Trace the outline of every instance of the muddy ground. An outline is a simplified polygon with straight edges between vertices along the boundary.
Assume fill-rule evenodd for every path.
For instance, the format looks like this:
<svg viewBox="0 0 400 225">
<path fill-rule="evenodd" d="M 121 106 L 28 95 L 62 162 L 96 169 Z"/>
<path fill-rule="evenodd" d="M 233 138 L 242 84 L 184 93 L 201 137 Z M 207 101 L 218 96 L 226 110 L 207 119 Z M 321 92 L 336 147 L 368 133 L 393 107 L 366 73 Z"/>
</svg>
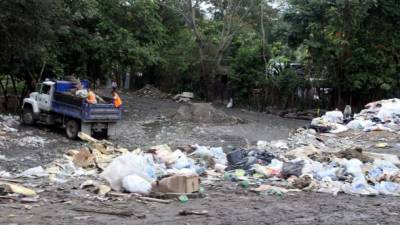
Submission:
<svg viewBox="0 0 400 225">
<path fill-rule="evenodd" d="M 311 192 L 302 192 L 280 196 L 256 194 L 240 187 L 235 183 L 220 181 L 212 185 L 204 185 L 205 189 L 204 197 L 191 199 L 186 204 L 175 201 L 168 205 L 158 203 L 140 202 L 133 198 L 124 198 L 105 201 L 84 190 L 78 188 L 80 181 L 57 186 L 33 180 L 32 183 L 37 183 L 37 189 L 41 190 L 39 203 L 22 203 L 0 198 L 0 224 L 400 224 L 400 205 L 399 198 L 382 196 L 370 197 L 363 197 L 340 194 L 336 196 Z M 239 109 L 224 110 L 228 114 L 239 118 L 247 122 L 236 124 L 200 124 L 172 120 L 171 118 L 180 105 L 170 100 L 165 100 L 135 96 L 127 93 L 123 98 L 125 105 L 124 117 L 119 129 L 121 133 L 111 141 L 131 149 L 139 147 L 144 148 L 157 144 L 168 144 L 176 146 L 198 143 L 202 145 L 223 146 L 227 149 L 234 147 L 243 147 L 253 144 L 258 140 L 286 139 L 291 131 L 308 123 L 307 121 L 282 119 L 278 117 Z M 18 132 L 12 135 L 20 137 L 28 135 L 45 138 L 44 147 L 19 146 L 14 143 L 6 143 L 5 147 L 0 147 L 0 155 L 4 155 L 6 159 L 0 159 L 0 170 L 15 172 L 50 162 L 59 157 L 69 149 L 80 147 L 84 143 L 66 139 L 61 129 L 42 127 L 20 127 Z M 136 215 L 128 217 L 75 211 L 76 208 L 112 210 L 128 210 Z M 178 212 L 183 209 L 200 211 L 207 209 L 209 216 L 200 215 L 179 216 Z M 385 137 L 373 139 L 361 135 L 360 139 L 378 141 Z M 397 153 L 397 149 L 390 149 L 391 153 Z"/>
</svg>

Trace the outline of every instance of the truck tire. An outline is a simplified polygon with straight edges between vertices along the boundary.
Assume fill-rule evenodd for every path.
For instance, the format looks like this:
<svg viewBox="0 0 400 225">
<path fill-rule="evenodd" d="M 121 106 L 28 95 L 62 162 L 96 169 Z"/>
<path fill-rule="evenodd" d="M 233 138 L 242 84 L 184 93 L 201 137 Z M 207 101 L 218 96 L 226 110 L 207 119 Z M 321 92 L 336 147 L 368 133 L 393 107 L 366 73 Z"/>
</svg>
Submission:
<svg viewBox="0 0 400 225">
<path fill-rule="evenodd" d="M 71 119 L 67 121 L 65 129 L 66 130 L 66 134 L 69 139 L 76 139 L 80 130 L 80 125 L 78 121 L 73 119 Z"/>
<path fill-rule="evenodd" d="M 33 125 L 35 123 L 33 111 L 31 107 L 24 107 L 22 117 L 23 124 L 28 125 Z"/>
</svg>

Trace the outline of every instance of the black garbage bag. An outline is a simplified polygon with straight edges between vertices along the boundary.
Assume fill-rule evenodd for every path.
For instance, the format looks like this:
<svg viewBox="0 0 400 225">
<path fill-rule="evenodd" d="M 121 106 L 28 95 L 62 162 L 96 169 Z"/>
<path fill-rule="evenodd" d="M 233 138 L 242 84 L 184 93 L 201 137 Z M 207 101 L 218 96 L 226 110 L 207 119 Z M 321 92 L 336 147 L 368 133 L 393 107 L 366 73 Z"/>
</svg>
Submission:
<svg viewBox="0 0 400 225">
<path fill-rule="evenodd" d="M 237 169 L 250 170 L 254 164 L 258 164 L 267 165 L 271 162 L 272 159 L 276 158 L 276 156 L 269 152 L 264 150 L 254 149 L 245 150 L 241 149 L 238 149 L 228 154 L 227 153 L 227 158 L 229 165 L 226 169 L 227 171 Z"/>
<path fill-rule="evenodd" d="M 322 126 L 310 125 L 310 127 L 309 125 L 310 129 L 314 129 L 316 132 L 321 133 L 328 133 L 332 128 L 329 126 Z"/>
<path fill-rule="evenodd" d="M 257 158 L 257 162 L 258 164 L 267 165 L 271 163 L 272 159 L 276 158 L 277 157 L 273 154 L 265 150 L 254 149 L 250 149 L 248 153 L 248 156 L 252 156 L 256 158 Z"/>
<path fill-rule="evenodd" d="M 227 158 L 229 165 L 234 165 L 241 161 L 246 157 L 246 153 L 245 150 L 241 149 L 237 149 L 227 154 Z"/>
<path fill-rule="evenodd" d="M 281 174 L 283 178 L 287 178 L 293 175 L 298 177 L 302 175 L 302 170 L 304 166 L 304 161 L 300 161 L 296 162 L 284 162 L 283 165 Z"/>
</svg>

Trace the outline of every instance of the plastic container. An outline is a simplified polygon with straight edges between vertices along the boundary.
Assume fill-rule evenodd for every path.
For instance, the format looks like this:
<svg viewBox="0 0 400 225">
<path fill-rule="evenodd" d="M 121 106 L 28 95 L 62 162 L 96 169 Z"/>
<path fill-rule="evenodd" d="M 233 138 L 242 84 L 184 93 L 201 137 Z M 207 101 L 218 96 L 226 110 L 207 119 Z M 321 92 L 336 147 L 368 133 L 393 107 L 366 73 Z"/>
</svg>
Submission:
<svg viewBox="0 0 400 225">
<path fill-rule="evenodd" d="M 88 89 L 89 87 L 89 81 L 85 79 L 86 80 L 81 80 L 81 84 L 83 85 L 84 89 Z"/>
<path fill-rule="evenodd" d="M 67 92 L 74 88 L 75 88 L 73 83 L 69 81 L 57 81 L 55 87 L 56 85 L 56 91 L 59 92 Z M 89 81 L 87 80 L 82 80 L 81 83 L 84 89 L 88 89 L 89 87 Z"/>
<path fill-rule="evenodd" d="M 56 91 L 59 92 L 67 92 L 71 90 L 72 88 L 72 83 L 68 81 L 57 81 L 55 87 L 56 85 Z"/>
</svg>

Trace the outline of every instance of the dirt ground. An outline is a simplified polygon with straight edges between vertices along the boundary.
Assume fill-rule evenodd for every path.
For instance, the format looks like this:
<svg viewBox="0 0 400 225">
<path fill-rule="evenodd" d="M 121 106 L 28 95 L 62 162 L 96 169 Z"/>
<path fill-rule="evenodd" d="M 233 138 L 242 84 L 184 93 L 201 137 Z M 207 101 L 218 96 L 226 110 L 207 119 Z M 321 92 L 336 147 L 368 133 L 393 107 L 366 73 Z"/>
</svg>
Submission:
<svg viewBox="0 0 400 225">
<path fill-rule="evenodd" d="M 31 180 L 40 192 L 39 202 L 31 203 L 14 202 L 9 199 L 0 199 L 0 224 L 357 224 L 400 224 L 400 203 L 398 198 L 381 196 L 371 197 L 364 197 L 341 194 L 337 196 L 312 192 L 300 192 L 281 196 L 256 194 L 231 182 L 219 181 L 211 185 L 203 185 L 205 189 L 203 198 L 194 198 L 185 203 L 174 201 L 168 205 L 159 203 L 139 201 L 135 198 L 117 198 L 105 201 L 86 191 L 78 188 L 81 181 L 77 180 L 73 183 L 52 185 L 39 180 Z M 308 123 L 307 121 L 285 119 L 265 114 L 238 109 L 223 110 L 228 114 L 243 119 L 246 123 L 220 125 L 214 124 L 198 124 L 187 122 L 175 121 L 171 118 L 180 105 L 170 100 L 141 97 L 137 97 L 131 94 L 124 94 L 123 99 L 126 104 L 123 121 L 119 126 L 120 134 L 111 141 L 129 149 L 144 148 L 158 144 L 167 144 L 177 146 L 197 143 L 203 145 L 231 147 L 241 147 L 253 144 L 258 140 L 267 140 L 286 139 L 291 131 Z M 59 157 L 69 149 L 81 146 L 84 142 L 67 140 L 61 129 L 42 127 L 20 127 L 16 136 L 32 135 L 45 138 L 44 147 L 20 146 L 10 143 L 0 149 L 0 155 L 4 155 L 7 159 L 0 159 L 0 170 L 15 172 L 48 163 Z M 134 213 L 129 217 L 88 212 L 78 212 L 76 208 L 129 211 Z M 180 210 L 208 210 L 208 215 L 178 216 Z M 377 141 L 382 139 L 378 136 Z"/>
</svg>

